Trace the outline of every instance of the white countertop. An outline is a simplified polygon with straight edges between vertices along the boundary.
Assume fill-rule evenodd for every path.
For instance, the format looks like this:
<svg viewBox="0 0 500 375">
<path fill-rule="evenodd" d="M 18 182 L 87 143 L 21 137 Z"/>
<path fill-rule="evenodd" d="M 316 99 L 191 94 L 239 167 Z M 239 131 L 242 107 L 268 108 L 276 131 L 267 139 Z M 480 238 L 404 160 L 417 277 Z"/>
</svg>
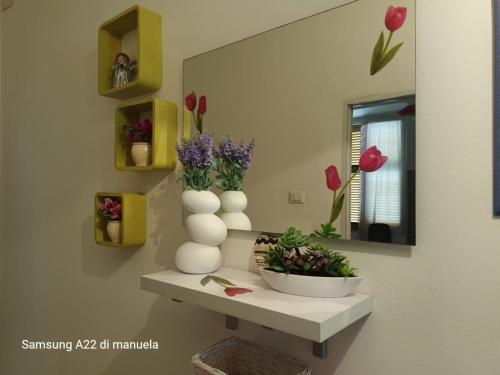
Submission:
<svg viewBox="0 0 500 375">
<path fill-rule="evenodd" d="M 372 296 L 359 293 L 353 293 L 343 298 L 317 298 L 303 297 L 281 293 L 271 289 L 262 279 L 259 274 L 230 268 L 223 267 L 211 275 L 223 277 L 240 287 L 252 289 L 253 292 L 230 297 L 225 294 L 223 287 L 210 281 L 205 287 L 200 284 L 201 279 L 207 275 L 193 275 L 171 270 L 141 276 L 141 288 L 145 290 L 163 295 L 230 316 L 246 320 L 251 322 L 318 342 L 322 342 L 372 311 Z"/>
</svg>

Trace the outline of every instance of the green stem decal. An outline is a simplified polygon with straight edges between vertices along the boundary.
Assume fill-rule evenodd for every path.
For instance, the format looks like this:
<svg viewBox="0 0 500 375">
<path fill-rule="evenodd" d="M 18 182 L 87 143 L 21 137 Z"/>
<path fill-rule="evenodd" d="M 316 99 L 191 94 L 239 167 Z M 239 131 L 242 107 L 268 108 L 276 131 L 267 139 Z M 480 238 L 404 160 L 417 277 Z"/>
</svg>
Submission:
<svg viewBox="0 0 500 375">
<path fill-rule="evenodd" d="M 342 209 L 345 197 L 345 192 L 346 190 L 350 185 L 354 177 L 360 173 L 359 169 L 358 171 L 355 172 L 351 174 L 351 175 L 342 188 L 338 194 L 335 190 L 334 193 L 332 207 L 329 222 L 330 224 L 334 222 L 338 217 L 339 216 Z"/>
<path fill-rule="evenodd" d="M 211 281 L 212 281 L 224 287 L 233 286 L 237 286 L 228 280 L 217 276 L 209 275 L 207 276 L 205 276 L 200 282 L 201 285 L 205 286 Z"/>
<path fill-rule="evenodd" d="M 387 40 L 387 42 L 384 48 L 382 55 L 386 55 L 384 54 L 386 53 L 388 48 L 393 35 L 393 32 L 390 32 L 389 36 Z"/>
<path fill-rule="evenodd" d="M 391 48 L 389 48 L 394 32 L 390 32 L 387 42 L 383 41 L 385 40 L 384 34 L 382 31 L 373 50 L 372 55 L 370 66 L 370 73 L 372 76 L 379 72 L 388 64 L 389 64 L 403 45 L 402 42 L 398 44 Z"/>
</svg>

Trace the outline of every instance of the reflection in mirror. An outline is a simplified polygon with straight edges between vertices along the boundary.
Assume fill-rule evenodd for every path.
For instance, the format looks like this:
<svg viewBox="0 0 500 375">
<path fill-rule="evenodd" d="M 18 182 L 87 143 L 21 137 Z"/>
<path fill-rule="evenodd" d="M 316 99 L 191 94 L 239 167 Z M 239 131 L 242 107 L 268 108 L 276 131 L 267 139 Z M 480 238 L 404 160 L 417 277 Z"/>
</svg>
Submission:
<svg viewBox="0 0 500 375">
<path fill-rule="evenodd" d="M 351 171 L 354 173 L 359 170 L 359 161 L 362 154 L 370 147 L 376 145 L 389 158 L 382 168 L 375 173 L 368 173 L 356 174 L 350 185 L 350 217 L 351 239 L 390 243 L 415 244 L 415 96 L 408 96 L 399 98 L 363 104 L 352 105 L 351 146 Z"/>
<path fill-rule="evenodd" d="M 398 9 L 406 9 L 406 16 L 401 18 L 387 0 L 360 0 L 188 59 L 184 61 L 184 95 L 194 91 L 199 95 L 206 95 L 208 108 L 204 121 L 204 130 L 222 140 L 225 136 L 247 143 L 255 139 L 255 150 L 251 166 L 242 184 L 248 203 L 245 210 L 254 231 L 280 233 L 293 226 L 305 233 L 312 233 L 331 221 L 342 239 L 404 244 L 415 244 L 415 115 L 411 112 L 415 102 L 415 0 L 397 0 Z M 350 186 L 346 186 L 338 214 L 332 215 L 333 192 L 325 182 L 325 168 L 334 165 L 344 187 L 364 150 L 374 144 L 389 159 L 381 169 L 372 173 L 362 171 Z"/>
</svg>

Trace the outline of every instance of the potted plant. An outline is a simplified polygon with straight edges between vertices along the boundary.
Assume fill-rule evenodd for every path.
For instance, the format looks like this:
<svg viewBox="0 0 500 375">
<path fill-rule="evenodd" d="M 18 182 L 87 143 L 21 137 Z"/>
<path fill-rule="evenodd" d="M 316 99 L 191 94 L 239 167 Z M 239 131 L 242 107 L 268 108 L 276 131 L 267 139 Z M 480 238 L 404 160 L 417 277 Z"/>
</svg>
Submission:
<svg viewBox="0 0 500 375">
<path fill-rule="evenodd" d="M 142 121 L 136 121 L 131 125 L 127 124 L 122 127 L 124 132 L 132 143 L 131 152 L 132 158 L 137 166 L 147 166 L 150 162 L 151 156 L 152 124 L 150 120 L 147 118 Z"/>
<path fill-rule="evenodd" d="M 107 222 L 106 227 L 106 231 L 109 238 L 113 243 L 117 243 L 121 242 L 122 222 L 121 223 L 122 215 L 122 205 L 120 200 L 108 197 L 105 197 L 102 203 L 98 207 L 98 214 L 102 216 Z"/>
<path fill-rule="evenodd" d="M 209 134 L 199 134 L 190 139 L 186 139 L 176 146 L 178 157 L 183 167 L 182 181 L 184 186 L 184 191 L 182 195 L 182 202 L 185 210 L 191 213 L 186 220 L 186 226 L 188 233 L 192 240 L 182 245 L 176 252 L 176 265 L 182 272 L 197 274 L 201 274 L 214 272 L 221 266 L 222 258 L 218 245 L 225 241 L 227 234 L 227 228 L 224 222 L 214 213 L 220 209 L 220 199 L 211 191 L 214 181 L 210 173 L 214 163 L 214 140 Z"/>
<path fill-rule="evenodd" d="M 338 252 L 318 243 L 313 243 L 296 228 L 291 227 L 284 234 L 279 237 L 275 246 L 270 247 L 264 258 L 265 268 L 260 268 L 260 272 L 263 278 L 273 289 L 290 294 L 312 297 L 344 297 L 360 284 L 363 279 L 356 275 L 356 269 L 351 267 L 347 258 Z"/>
<path fill-rule="evenodd" d="M 223 191 L 220 195 L 221 205 L 221 212 L 220 217 L 226 224 L 228 229 L 247 230 L 251 230 L 251 223 L 244 211 L 247 205 L 247 198 L 242 189 L 244 175 L 250 166 L 255 145 L 253 140 L 246 146 L 241 142 L 238 144 L 229 137 L 220 142 L 215 152 L 215 162 L 214 169 L 217 173 L 216 177 L 218 187 Z"/>
</svg>

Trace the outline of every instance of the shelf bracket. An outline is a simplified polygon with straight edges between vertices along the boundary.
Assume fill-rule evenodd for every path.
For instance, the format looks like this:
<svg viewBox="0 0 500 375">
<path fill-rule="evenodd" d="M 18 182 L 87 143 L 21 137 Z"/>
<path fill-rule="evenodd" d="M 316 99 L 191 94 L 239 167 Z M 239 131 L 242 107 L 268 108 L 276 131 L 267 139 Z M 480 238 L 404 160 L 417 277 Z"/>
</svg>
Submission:
<svg viewBox="0 0 500 375">
<path fill-rule="evenodd" d="M 226 327 L 227 329 L 236 330 L 238 327 L 238 318 L 231 316 L 226 315 Z"/>
<path fill-rule="evenodd" d="M 316 342 L 313 342 L 313 355 L 318 358 L 324 359 L 327 358 L 328 353 L 327 346 L 327 340 L 324 341 L 320 343 Z"/>
</svg>

